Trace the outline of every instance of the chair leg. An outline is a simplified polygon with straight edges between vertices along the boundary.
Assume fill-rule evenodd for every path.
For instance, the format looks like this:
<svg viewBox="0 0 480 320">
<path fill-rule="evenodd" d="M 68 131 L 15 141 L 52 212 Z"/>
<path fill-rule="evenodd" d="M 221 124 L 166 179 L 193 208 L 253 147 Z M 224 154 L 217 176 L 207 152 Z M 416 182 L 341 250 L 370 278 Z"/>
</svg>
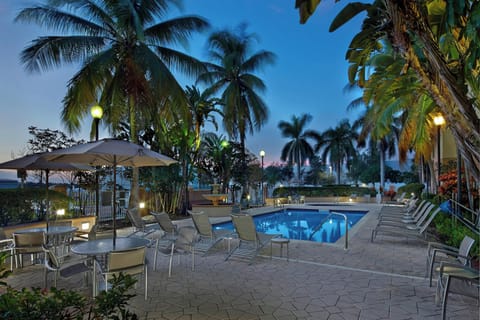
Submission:
<svg viewBox="0 0 480 320">
<path fill-rule="evenodd" d="M 169 263 L 169 269 L 168 276 L 171 277 L 171 273 L 173 260 L 174 248 L 175 245 L 173 241 L 171 248 L 171 251 Z"/>
<path fill-rule="evenodd" d="M 145 285 L 145 300 L 147 300 L 148 294 L 148 269 L 146 264 L 144 269 Z"/>
<path fill-rule="evenodd" d="M 441 319 L 444 320 L 446 319 L 446 306 L 447 304 L 448 294 L 450 283 L 450 276 L 447 275 L 446 277 L 445 286 L 443 293 L 442 302 L 442 312 Z"/>
<path fill-rule="evenodd" d="M 156 271 L 157 263 L 158 248 L 159 246 L 159 239 L 157 239 L 155 247 L 154 260 L 153 265 L 154 263 L 153 268 L 153 270 Z"/>
</svg>

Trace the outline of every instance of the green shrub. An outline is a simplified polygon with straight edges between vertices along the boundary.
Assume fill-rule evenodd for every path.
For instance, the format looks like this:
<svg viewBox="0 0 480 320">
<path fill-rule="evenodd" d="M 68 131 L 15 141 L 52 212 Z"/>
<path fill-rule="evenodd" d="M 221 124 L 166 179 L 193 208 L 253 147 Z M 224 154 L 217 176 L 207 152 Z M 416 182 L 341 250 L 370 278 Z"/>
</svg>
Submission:
<svg viewBox="0 0 480 320">
<path fill-rule="evenodd" d="M 134 285 L 137 281 L 129 275 L 125 275 L 121 273 L 119 276 L 113 276 L 109 282 L 112 284 L 110 291 L 103 291 L 93 300 L 88 299 L 77 292 L 70 290 L 52 288 L 48 289 L 35 288 L 18 290 L 8 286 L 4 281 L 0 281 L 0 319 L 7 320 L 30 320 L 35 319 L 62 320 L 98 320 L 96 319 L 134 320 L 138 319 L 137 315 L 131 312 L 126 308 L 128 304 L 128 300 L 136 295 L 127 293 Z M 7 251 L 0 254 L 0 279 L 4 279 L 11 274 L 5 267 L 5 261 L 8 255 Z"/>
<path fill-rule="evenodd" d="M 419 199 L 422 194 L 424 189 L 424 185 L 421 183 L 410 183 L 412 184 L 407 184 L 398 188 L 397 193 L 398 194 L 402 194 L 400 193 L 406 192 L 407 196 L 410 197 L 411 197 L 412 193 L 418 197 L 419 197 Z"/>
<path fill-rule="evenodd" d="M 375 196 L 375 192 L 368 188 L 364 187 L 353 187 L 349 185 L 328 185 L 330 186 L 314 187 L 282 187 L 276 188 L 273 192 L 273 196 L 278 197 L 286 197 L 290 195 L 303 195 L 307 197 L 321 197 L 344 196 L 350 196 L 355 193 L 358 196 L 368 195 Z"/>
<path fill-rule="evenodd" d="M 43 220 L 44 218 L 42 209 L 45 205 L 46 192 L 45 188 L 39 188 L 10 189 L 4 189 L 0 190 L 0 225 L 4 226 L 14 224 Z M 58 208 L 68 208 L 71 199 L 63 193 L 51 190 L 49 190 L 49 197 L 52 212 Z"/>
<path fill-rule="evenodd" d="M 461 242 L 466 235 L 470 236 L 471 238 L 475 239 L 477 245 L 473 246 L 470 253 L 471 256 L 480 256 L 480 246 L 478 245 L 480 240 L 480 236 L 476 234 L 468 228 L 459 222 L 452 218 L 450 214 L 444 213 L 440 213 L 435 217 L 434 221 L 434 225 L 435 231 L 439 241 L 445 243 L 450 246 L 459 247 Z"/>
</svg>

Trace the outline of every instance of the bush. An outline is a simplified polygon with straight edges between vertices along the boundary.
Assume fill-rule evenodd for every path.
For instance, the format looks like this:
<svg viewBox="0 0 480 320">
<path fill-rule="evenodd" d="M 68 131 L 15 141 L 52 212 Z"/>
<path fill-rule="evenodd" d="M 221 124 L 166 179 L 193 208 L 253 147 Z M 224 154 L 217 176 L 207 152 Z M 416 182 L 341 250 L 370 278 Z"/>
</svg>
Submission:
<svg viewBox="0 0 480 320">
<path fill-rule="evenodd" d="M 111 288 L 109 291 L 102 291 L 94 300 L 90 300 L 75 291 L 55 288 L 45 289 L 36 288 L 17 290 L 8 286 L 5 282 L 0 281 L 0 319 L 7 320 L 20 320 L 43 319 L 53 320 L 57 319 L 66 320 L 95 320 L 97 319 L 134 320 L 138 319 L 137 315 L 131 312 L 126 308 L 129 299 L 136 295 L 126 293 L 133 287 L 136 282 L 130 275 L 125 275 L 121 273 L 119 276 L 115 276 L 110 280 Z M 7 251 L 0 254 L 0 279 L 4 279 L 12 273 L 5 268 L 5 261 L 8 256 Z"/>
<path fill-rule="evenodd" d="M 476 243 L 480 243 L 480 236 L 476 234 L 468 228 L 459 222 L 452 218 L 450 214 L 445 213 L 443 214 L 439 214 L 435 217 L 434 221 L 434 225 L 435 231 L 439 241 L 445 243 L 450 246 L 459 247 L 461 242 L 466 235 L 470 236 L 471 238 L 475 239 Z M 470 255 L 477 258 L 480 254 L 480 246 L 477 245 L 472 247 Z"/>
<path fill-rule="evenodd" d="M 46 192 L 45 188 L 26 188 L 22 189 L 4 189 L 0 190 L 0 225 L 4 226 L 14 224 L 43 220 L 45 213 L 44 203 L 45 203 Z M 52 211 L 58 208 L 68 208 L 70 199 L 64 194 L 53 190 L 49 190 L 49 197 L 51 209 Z"/>
<path fill-rule="evenodd" d="M 368 188 L 364 187 L 353 187 L 349 185 L 328 185 L 330 186 L 316 187 L 282 187 L 276 188 L 273 192 L 273 196 L 278 197 L 286 197 L 290 195 L 303 195 L 307 197 L 321 197 L 344 196 L 350 196 L 353 194 L 360 196 L 366 195 L 375 196 L 375 192 Z"/>
<path fill-rule="evenodd" d="M 424 189 L 424 185 L 420 183 L 410 183 L 412 184 L 407 184 L 398 188 L 397 193 L 400 194 L 406 191 L 407 197 L 411 197 L 411 195 L 412 193 L 418 197 L 421 195 Z"/>
</svg>

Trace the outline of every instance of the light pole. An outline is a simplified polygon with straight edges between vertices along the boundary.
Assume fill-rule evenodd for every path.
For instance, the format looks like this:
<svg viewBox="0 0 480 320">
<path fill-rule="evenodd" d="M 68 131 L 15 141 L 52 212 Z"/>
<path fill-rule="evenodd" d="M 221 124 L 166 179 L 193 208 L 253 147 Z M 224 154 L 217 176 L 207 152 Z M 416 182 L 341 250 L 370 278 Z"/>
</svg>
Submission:
<svg viewBox="0 0 480 320">
<path fill-rule="evenodd" d="M 441 136 L 441 132 L 440 130 L 442 125 L 445 124 L 445 120 L 441 113 L 439 114 L 433 118 L 435 126 L 437 126 L 437 194 L 438 192 L 438 188 L 440 184 L 441 166 Z"/>
<path fill-rule="evenodd" d="M 98 105 L 95 105 L 91 107 L 90 111 L 91 115 L 94 120 L 95 128 L 95 141 L 99 141 L 99 122 L 103 115 L 103 111 L 102 107 Z M 96 202 L 95 213 L 98 220 L 99 217 L 99 203 L 100 199 L 99 194 L 99 177 L 98 170 L 96 170 L 95 173 L 95 204 Z"/>
<path fill-rule="evenodd" d="M 263 150 L 260 151 L 261 163 L 262 169 L 261 182 L 262 200 L 262 207 L 265 203 L 265 196 L 263 180 L 264 180 L 264 163 L 265 151 Z"/>
</svg>

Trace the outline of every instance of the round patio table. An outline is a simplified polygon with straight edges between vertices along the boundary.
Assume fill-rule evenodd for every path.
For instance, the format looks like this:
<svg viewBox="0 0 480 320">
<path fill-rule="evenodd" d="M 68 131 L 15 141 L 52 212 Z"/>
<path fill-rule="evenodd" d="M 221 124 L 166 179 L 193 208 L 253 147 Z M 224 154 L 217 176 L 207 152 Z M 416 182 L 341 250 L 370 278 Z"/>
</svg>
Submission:
<svg viewBox="0 0 480 320">
<path fill-rule="evenodd" d="M 116 237 L 116 242 L 114 247 L 112 238 L 108 238 L 92 240 L 80 243 L 73 246 L 72 245 L 71 252 L 80 255 L 86 255 L 90 257 L 94 260 L 98 256 L 104 255 L 114 251 L 121 251 L 134 249 L 138 248 L 145 247 L 150 244 L 150 240 L 141 238 Z M 96 265 L 95 261 L 92 261 L 93 266 L 92 283 L 93 289 L 92 293 L 95 298 L 96 294 Z"/>
</svg>

